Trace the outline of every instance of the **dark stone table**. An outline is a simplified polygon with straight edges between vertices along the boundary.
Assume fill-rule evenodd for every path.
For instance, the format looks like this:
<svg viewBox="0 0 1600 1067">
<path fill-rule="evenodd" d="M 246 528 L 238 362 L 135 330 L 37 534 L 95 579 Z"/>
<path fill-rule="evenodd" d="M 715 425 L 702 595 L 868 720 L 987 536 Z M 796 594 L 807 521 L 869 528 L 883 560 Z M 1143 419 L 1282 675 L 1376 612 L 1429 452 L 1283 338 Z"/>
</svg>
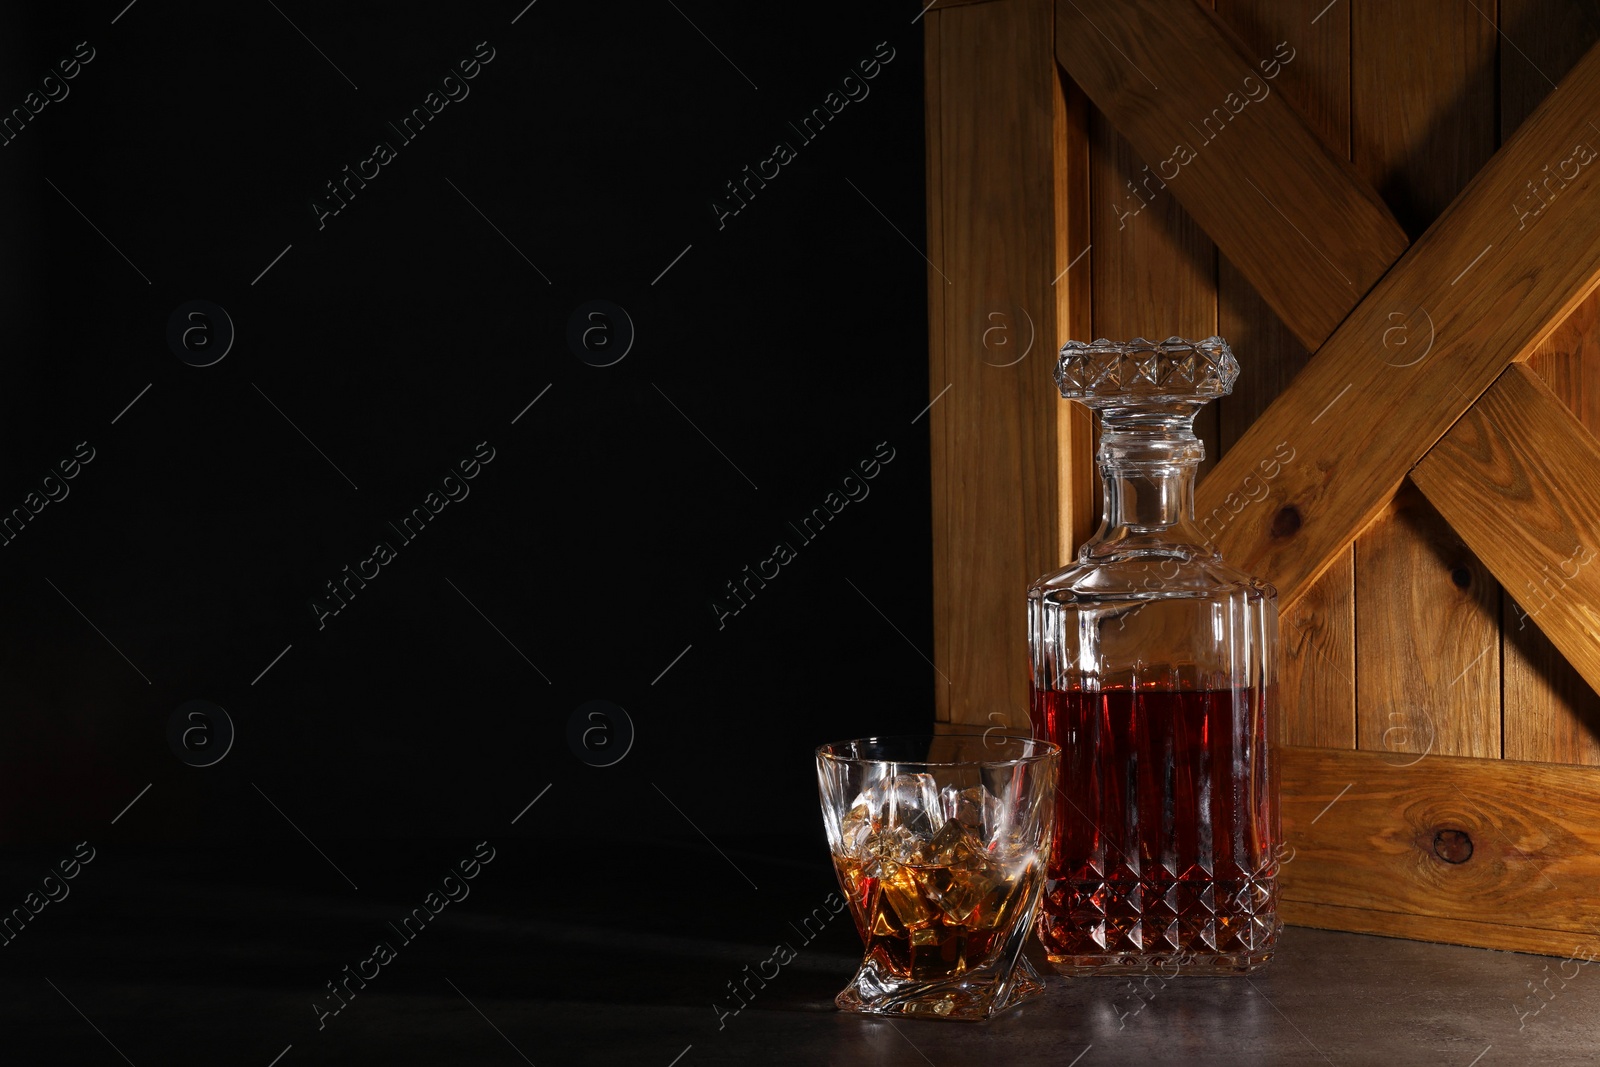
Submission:
<svg viewBox="0 0 1600 1067">
<path fill-rule="evenodd" d="M 1434 1064 L 1452 1067 L 1600 1062 L 1600 967 L 1550 958 L 1290 928 L 1270 969 L 1249 979 L 1185 978 L 1137 991 L 1126 979 L 1052 979 L 1048 994 L 987 1025 L 883 1020 L 838 1014 L 831 999 L 853 971 L 860 949 L 847 914 L 819 923 L 833 879 L 825 864 L 632 842 L 543 842 L 523 837 L 492 841 L 472 880 L 444 878 L 475 851 L 474 842 L 318 843 L 326 858 L 304 842 L 166 851 L 107 846 L 4 944 L 0 1060 L 4 1065 L 409 1065 L 617 1065 L 700 1067 L 711 1064 L 907 1065 L 1296 1064 Z M 8 853 L 0 864 L 0 907 L 18 906 L 71 848 Z M 770 957 L 781 943 L 798 952 L 740 1011 L 728 988 Z M 338 1012 L 329 982 L 355 992 Z M 405 917 L 429 903 L 439 911 L 426 923 Z"/>
</svg>

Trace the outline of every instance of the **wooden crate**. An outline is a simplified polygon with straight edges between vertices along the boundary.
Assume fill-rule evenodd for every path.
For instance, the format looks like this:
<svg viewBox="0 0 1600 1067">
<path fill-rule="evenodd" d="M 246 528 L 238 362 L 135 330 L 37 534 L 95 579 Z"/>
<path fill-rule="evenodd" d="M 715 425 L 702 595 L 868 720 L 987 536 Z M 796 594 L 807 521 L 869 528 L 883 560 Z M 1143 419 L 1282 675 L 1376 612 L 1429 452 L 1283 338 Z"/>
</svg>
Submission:
<svg viewBox="0 0 1600 1067">
<path fill-rule="evenodd" d="M 1282 599 L 1284 655 L 1278 735 L 1288 861 L 1282 869 L 1287 918 L 1306 925 L 1559 954 L 1600 945 L 1600 572 L 1600 358 L 1587 345 L 1600 320 L 1600 60 L 1600 9 L 1578 0 L 1457 0 L 1397 5 L 1374 0 L 941 0 L 925 13 L 936 646 L 943 723 L 1026 723 L 1025 587 L 1088 537 L 1097 506 L 1089 419 L 1057 397 L 1048 371 L 1062 339 L 1224 335 L 1244 366 L 1235 394 L 1210 407 L 1198 427 L 1209 451 L 1197 500 L 1228 560 L 1276 583 Z M 1294 453 L 1259 501 L 1242 493 L 1244 478 L 1284 447 Z"/>
</svg>

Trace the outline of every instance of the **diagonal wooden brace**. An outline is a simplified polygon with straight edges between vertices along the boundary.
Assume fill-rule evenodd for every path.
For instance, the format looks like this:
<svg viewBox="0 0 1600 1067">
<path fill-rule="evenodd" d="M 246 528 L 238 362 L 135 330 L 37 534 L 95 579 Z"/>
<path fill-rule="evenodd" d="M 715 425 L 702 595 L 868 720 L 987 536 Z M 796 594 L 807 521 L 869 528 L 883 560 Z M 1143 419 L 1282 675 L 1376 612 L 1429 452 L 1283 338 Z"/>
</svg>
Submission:
<svg viewBox="0 0 1600 1067">
<path fill-rule="evenodd" d="M 1600 444 L 1530 368 L 1513 364 L 1412 471 L 1412 479 L 1519 605 L 1519 626 L 1534 621 L 1595 690 L 1600 691 L 1600 523 Z"/>
<path fill-rule="evenodd" d="M 1231 562 L 1276 583 L 1286 605 L 1296 599 L 1392 496 L 1405 476 L 1510 364 L 1524 358 L 1600 281 L 1600 130 L 1591 120 L 1600 115 L 1600 49 L 1591 50 L 1433 225 L 1356 308 L 1289 387 L 1225 455 L 1198 491 L 1197 512 Z M 1295 459 L 1263 468 L 1286 443 Z"/>
<path fill-rule="evenodd" d="M 1407 247 L 1406 235 L 1377 195 L 1347 160 L 1331 151 L 1272 83 L 1285 62 L 1293 63 L 1293 42 L 1276 54 L 1245 60 L 1242 46 L 1216 16 L 1191 0 L 1057 0 L 1056 59 L 1148 164 L 1126 199 L 1133 206 L 1165 189 L 1173 194 L 1307 348 L 1315 351 Z"/>
</svg>

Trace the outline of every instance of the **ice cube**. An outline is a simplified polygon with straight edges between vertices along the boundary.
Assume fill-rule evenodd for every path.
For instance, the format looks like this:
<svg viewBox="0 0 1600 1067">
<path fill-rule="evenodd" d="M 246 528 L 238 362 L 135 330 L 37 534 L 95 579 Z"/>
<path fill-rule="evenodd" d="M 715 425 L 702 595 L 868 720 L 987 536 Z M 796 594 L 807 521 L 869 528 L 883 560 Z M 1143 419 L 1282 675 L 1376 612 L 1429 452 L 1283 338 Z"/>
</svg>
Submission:
<svg viewBox="0 0 1600 1067">
<path fill-rule="evenodd" d="M 879 887 L 883 900 L 893 911 L 900 924 L 911 929 L 923 928 L 938 918 L 937 906 L 925 897 L 916 868 L 887 862 L 883 865 Z"/>
<path fill-rule="evenodd" d="M 931 861 L 942 866 L 972 870 L 985 862 L 983 841 L 977 837 L 957 819 L 948 820 L 930 842 L 929 850 Z"/>
<path fill-rule="evenodd" d="M 925 842 L 922 838 L 903 827 L 887 826 L 870 834 L 865 841 L 865 850 L 874 858 L 896 864 L 918 863 Z"/>
<path fill-rule="evenodd" d="M 871 806 L 859 796 L 856 802 L 843 817 L 840 824 L 840 843 L 843 855 L 860 857 L 866 854 L 866 847 L 873 828 L 873 818 Z"/>
<path fill-rule="evenodd" d="M 946 819 L 955 820 L 980 837 L 986 837 L 997 821 L 999 800 L 980 785 L 963 789 L 950 784 L 941 791 L 942 810 Z"/>
<path fill-rule="evenodd" d="M 938 788 L 934 778 L 927 774 L 902 774 L 874 783 L 860 793 L 840 823 L 840 845 L 845 855 L 900 864 L 921 864 L 929 862 L 930 844 L 936 829 L 944 823 Z"/>
<path fill-rule="evenodd" d="M 902 827 L 923 838 L 931 838 L 944 820 L 938 785 L 934 777 L 928 773 L 898 774 L 875 787 L 881 800 L 879 808 L 882 825 L 888 827 Z"/>
<path fill-rule="evenodd" d="M 974 917 L 974 913 L 992 890 L 994 882 L 991 875 L 979 869 L 959 870 L 950 871 L 950 880 L 940 897 L 944 922 L 951 925 L 975 925 L 981 921 L 981 916 Z"/>
</svg>

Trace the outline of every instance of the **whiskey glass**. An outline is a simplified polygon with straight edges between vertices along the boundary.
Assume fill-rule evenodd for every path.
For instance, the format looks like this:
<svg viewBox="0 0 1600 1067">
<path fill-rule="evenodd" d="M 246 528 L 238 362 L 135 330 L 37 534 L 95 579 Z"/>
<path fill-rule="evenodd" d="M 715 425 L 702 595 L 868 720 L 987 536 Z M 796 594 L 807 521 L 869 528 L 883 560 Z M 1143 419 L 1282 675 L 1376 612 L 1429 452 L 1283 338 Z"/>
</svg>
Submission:
<svg viewBox="0 0 1600 1067">
<path fill-rule="evenodd" d="M 950 734 L 859 739 L 821 746 L 815 751 L 822 811 L 836 872 L 866 950 L 862 965 L 835 1002 L 844 1011 L 941 1019 L 984 1020 L 1043 991 L 1042 981 L 1022 953 L 1044 882 L 1044 855 L 1056 806 L 1049 801 L 1056 784 L 1059 748 L 1048 741 L 1001 735 L 992 729 L 988 734 Z"/>
</svg>

